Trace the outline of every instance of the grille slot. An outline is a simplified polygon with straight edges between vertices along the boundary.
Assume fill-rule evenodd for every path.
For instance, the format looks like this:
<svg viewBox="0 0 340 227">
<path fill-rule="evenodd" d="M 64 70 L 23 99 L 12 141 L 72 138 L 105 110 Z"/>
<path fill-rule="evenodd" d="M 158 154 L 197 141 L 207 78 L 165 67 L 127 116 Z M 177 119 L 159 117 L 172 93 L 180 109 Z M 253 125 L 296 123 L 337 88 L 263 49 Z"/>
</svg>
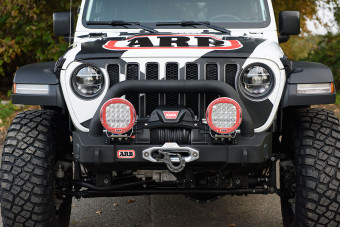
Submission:
<svg viewBox="0 0 340 227">
<path fill-rule="evenodd" d="M 194 63 L 188 63 L 186 66 L 186 80 L 198 80 L 198 71 L 199 73 L 198 65 Z"/>
<path fill-rule="evenodd" d="M 111 87 L 119 82 L 119 65 L 117 64 L 111 64 L 107 66 L 107 70 L 109 75 L 110 85 L 109 84 L 110 88 L 111 88 Z"/>
<path fill-rule="evenodd" d="M 179 67 L 177 63 L 170 63 L 166 64 L 166 79 L 169 80 L 178 80 L 179 72 Z"/>
<path fill-rule="evenodd" d="M 197 114 L 199 109 L 198 105 L 199 103 L 199 95 L 197 94 L 191 93 L 187 93 L 186 96 L 186 107 L 192 109 L 195 114 Z"/>
<path fill-rule="evenodd" d="M 206 67 L 206 80 L 218 80 L 218 65 L 216 64 L 207 64 Z"/>
<path fill-rule="evenodd" d="M 238 68 L 237 64 L 227 64 L 225 67 L 225 83 L 229 84 L 230 85 L 234 88 L 235 88 L 235 80 L 238 69 Z"/>
<path fill-rule="evenodd" d="M 126 74 L 127 80 L 138 80 L 139 74 L 139 68 L 138 64 L 128 64 L 127 66 L 127 70 Z"/>
<path fill-rule="evenodd" d="M 186 107 L 191 109 L 196 114 L 198 113 L 199 107 L 198 109 L 199 101 L 199 95 L 197 94 L 191 93 L 187 93 L 186 96 Z M 188 63 L 186 66 L 186 80 L 198 80 L 199 78 L 199 69 L 198 64 L 194 63 Z"/>
<path fill-rule="evenodd" d="M 216 64 L 207 64 L 206 67 L 206 80 L 218 80 L 218 65 Z M 218 94 L 210 93 L 208 94 L 206 94 L 206 102 L 205 109 L 207 108 L 210 103 L 214 100 L 220 96 Z"/>
<path fill-rule="evenodd" d="M 179 78 L 179 67 L 177 63 L 169 63 L 167 64 L 166 65 L 166 80 L 178 80 Z M 177 93 L 167 93 L 166 96 L 166 105 L 169 106 L 177 106 L 178 104 L 178 98 L 179 94 Z"/>
<path fill-rule="evenodd" d="M 178 100 L 179 94 L 177 93 L 167 93 L 166 96 L 166 105 L 169 106 L 177 106 L 178 104 Z"/>
<path fill-rule="evenodd" d="M 146 79 L 149 80 L 158 80 L 159 71 L 159 67 L 157 63 L 148 63 L 146 67 Z"/>
<path fill-rule="evenodd" d="M 159 94 L 157 93 L 147 93 L 146 96 L 146 105 L 145 109 L 146 111 L 146 115 L 151 115 L 152 111 L 157 108 L 157 107 L 159 103 Z M 158 80 L 159 74 L 159 65 L 156 63 L 148 63 L 146 66 L 146 80 Z"/>
<path fill-rule="evenodd" d="M 159 94 L 157 93 L 146 93 L 146 115 L 151 115 L 152 111 L 156 109 L 159 104 Z"/>
<path fill-rule="evenodd" d="M 139 65 L 137 64 L 127 64 L 126 73 L 126 79 L 129 80 L 138 80 L 139 78 Z M 130 93 L 126 94 L 126 99 L 132 103 L 136 110 L 137 114 L 139 114 L 139 94 L 128 94 Z"/>
</svg>

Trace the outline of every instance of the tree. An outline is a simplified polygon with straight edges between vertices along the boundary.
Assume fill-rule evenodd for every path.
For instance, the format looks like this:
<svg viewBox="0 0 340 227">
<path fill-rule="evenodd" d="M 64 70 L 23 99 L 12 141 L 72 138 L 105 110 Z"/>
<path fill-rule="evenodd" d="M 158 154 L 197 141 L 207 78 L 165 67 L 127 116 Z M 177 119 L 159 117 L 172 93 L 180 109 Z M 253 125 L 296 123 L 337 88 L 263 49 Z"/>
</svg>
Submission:
<svg viewBox="0 0 340 227">
<path fill-rule="evenodd" d="M 337 86 L 338 88 L 340 85 L 340 33 L 335 34 L 329 33 L 328 34 L 322 37 L 318 43 L 317 47 L 311 50 L 308 56 L 305 60 L 320 62 L 329 66 L 330 66 L 334 75 Z M 335 19 L 339 26 L 340 26 L 340 7 L 337 5 L 334 11 L 334 13 Z"/>
<path fill-rule="evenodd" d="M 286 55 L 292 59 L 300 59 L 306 57 L 308 54 L 308 48 L 315 47 L 317 43 L 317 37 L 310 37 L 310 32 L 307 27 L 307 20 L 314 20 L 322 22 L 321 18 L 319 18 L 317 14 L 320 5 L 325 5 L 329 7 L 335 6 L 339 5 L 338 0 L 272 0 L 277 22 L 278 22 L 278 16 L 280 11 L 299 11 L 301 15 L 301 26 L 302 34 L 298 36 L 292 36 L 288 42 L 281 45 Z M 298 45 L 303 43 L 305 45 Z"/>
<path fill-rule="evenodd" d="M 23 0 L 0 0 L 1 9 L 0 20 L 0 76 L 2 76 L 1 81 L 1 87 L 5 86 L 10 87 L 14 73 L 19 66 L 30 63 L 57 59 L 67 48 L 67 44 L 60 39 L 53 36 L 52 25 L 52 16 L 53 12 L 69 10 L 69 1 L 66 0 L 54 1 Z M 81 2 L 79 0 L 75 2 L 74 7 Z"/>
</svg>

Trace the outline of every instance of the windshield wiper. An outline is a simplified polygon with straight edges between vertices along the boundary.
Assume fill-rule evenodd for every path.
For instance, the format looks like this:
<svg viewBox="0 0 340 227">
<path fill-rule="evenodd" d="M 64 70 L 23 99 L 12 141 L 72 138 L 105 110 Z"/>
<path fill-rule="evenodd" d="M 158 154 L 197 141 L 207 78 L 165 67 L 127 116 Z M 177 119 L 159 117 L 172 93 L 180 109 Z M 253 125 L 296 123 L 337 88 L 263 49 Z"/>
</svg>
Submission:
<svg viewBox="0 0 340 227">
<path fill-rule="evenodd" d="M 178 22 L 159 22 L 155 25 L 158 26 L 175 26 L 177 25 L 185 27 L 186 26 L 203 25 L 209 28 L 219 31 L 223 33 L 225 33 L 229 35 L 231 34 L 231 31 L 221 27 L 213 25 L 210 24 L 210 22 L 206 22 L 190 21 L 182 21 Z"/>
<path fill-rule="evenodd" d="M 154 29 L 140 24 L 141 23 L 135 22 L 131 22 L 115 20 L 111 20 L 113 21 L 89 21 L 88 20 L 87 25 L 106 25 L 117 26 L 134 25 L 146 31 L 149 31 L 151 33 L 158 33 L 158 31 Z"/>
</svg>

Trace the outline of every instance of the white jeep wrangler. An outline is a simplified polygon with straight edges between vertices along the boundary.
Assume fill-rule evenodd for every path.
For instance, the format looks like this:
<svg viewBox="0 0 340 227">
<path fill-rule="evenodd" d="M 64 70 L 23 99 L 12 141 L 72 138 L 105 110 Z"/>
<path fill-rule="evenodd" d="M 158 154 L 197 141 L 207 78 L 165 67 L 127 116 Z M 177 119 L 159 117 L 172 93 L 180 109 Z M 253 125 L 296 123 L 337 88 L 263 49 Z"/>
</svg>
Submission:
<svg viewBox="0 0 340 227">
<path fill-rule="evenodd" d="M 291 61 L 285 56 L 279 45 L 300 32 L 300 17 L 298 12 L 290 11 L 281 12 L 279 16 L 279 32 L 278 36 L 271 0 L 137 0 L 127 1 L 105 0 L 82 0 L 77 25 L 74 33 L 73 16 L 69 12 L 53 14 L 55 35 L 64 36 L 74 43 L 58 61 L 27 65 L 18 70 L 14 79 L 12 103 L 42 106 L 40 110 L 27 111 L 17 115 L 9 129 L 2 154 L 1 175 L 1 207 L 4 226 L 65 226 L 69 224 L 72 198 L 106 197 L 154 194 L 183 194 L 196 201 L 209 202 L 224 195 L 266 194 L 276 193 L 281 197 L 284 226 L 340 225 L 339 199 L 340 173 L 340 131 L 338 118 L 331 111 L 310 108 L 311 105 L 334 103 L 336 94 L 332 72 L 327 66 L 318 63 Z"/>
</svg>

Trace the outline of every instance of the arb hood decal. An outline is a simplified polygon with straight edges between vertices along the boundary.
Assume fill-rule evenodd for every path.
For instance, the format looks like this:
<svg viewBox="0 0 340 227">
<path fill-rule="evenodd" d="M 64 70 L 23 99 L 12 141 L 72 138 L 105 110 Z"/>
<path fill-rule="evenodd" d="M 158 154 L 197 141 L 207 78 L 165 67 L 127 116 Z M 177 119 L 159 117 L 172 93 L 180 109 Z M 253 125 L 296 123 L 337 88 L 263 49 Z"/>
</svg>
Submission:
<svg viewBox="0 0 340 227">
<path fill-rule="evenodd" d="M 243 46 L 239 40 L 222 40 L 216 37 L 209 35 L 150 35 L 146 36 L 135 36 L 129 39 L 125 40 L 112 40 L 108 42 L 102 47 L 108 50 L 119 50 L 142 49 L 170 49 L 168 48 L 177 49 L 201 49 L 224 50 L 234 50 L 242 48 Z"/>
</svg>

